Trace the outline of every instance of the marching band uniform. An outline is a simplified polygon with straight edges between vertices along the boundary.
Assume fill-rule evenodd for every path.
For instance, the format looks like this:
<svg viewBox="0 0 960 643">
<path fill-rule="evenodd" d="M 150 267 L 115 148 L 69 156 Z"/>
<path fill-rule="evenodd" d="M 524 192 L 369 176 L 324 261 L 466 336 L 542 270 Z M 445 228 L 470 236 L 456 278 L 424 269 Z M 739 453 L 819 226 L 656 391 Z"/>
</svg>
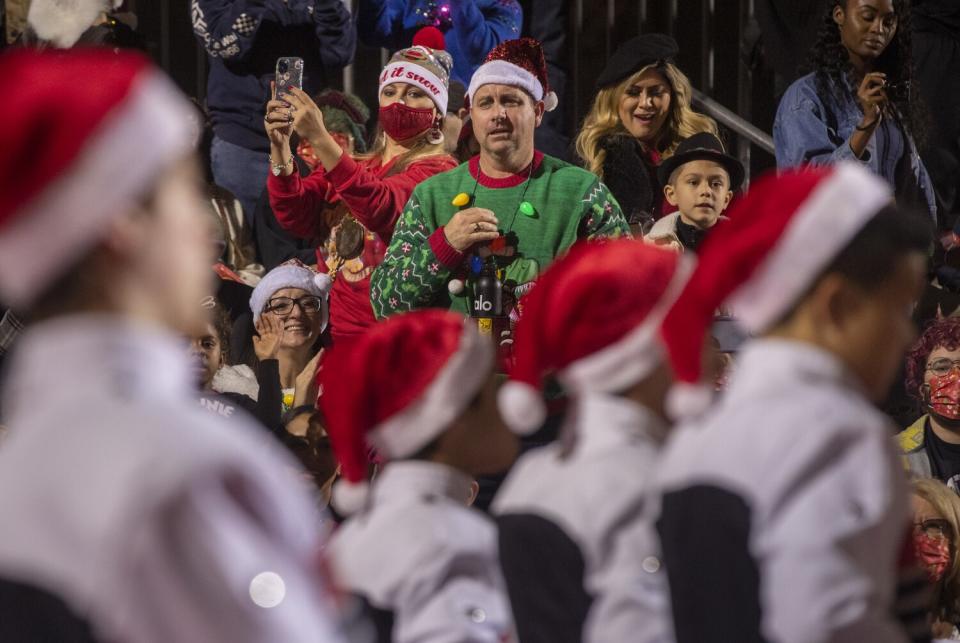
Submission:
<svg viewBox="0 0 960 643">
<path fill-rule="evenodd" d="M 689 271 L 688 260 L 672 252 L 629 240 L 581 244 L 547 270 L 531 294 L 516 332 L 516 363 L 500 397 L 503 416 L 519 432 L 537 428 L 545 412 L 541 390 L 544 377 L 554 375 L 571 397 L 571 408 L 557 442 L 526 453 L 514 467 L 493 503 L 500 535 L 500 554 L 520 638 L 525 643 L 633 640 L 639 642 L 670 641 L 669 616 L 660 566 L 621 584 L 617 539 L 623 531 L 653 534 L 643 515 L 647 486 L 668 426 L 659 413 L 622 394 L 660 368 L 664 354 L 658 339 L 659 326 L 670 303 L 677 296 Z M 656 555 L 655 540 L 648 538 L 645 552 Z M 643 546 L 631 540 L 622 545 L 632 549 Z"/>
<path fill-rule="evenodd" d="M 0 456 L 0 641 L 258 642 L 341 641 L 335 608 L 317 562 L 323 534 L 319 519 L 291 473 L 295 462 L 249 421 L 236 416 L 228 422 L 197 407 L 186 347 L 173 332 L 115 313 L 58 315 L 32 324 L 17 343 L 4 393 L 8 432 Z M 0 93 L 7 97 L 0 108 L 3 168 L 17 162 L 21 169 L 0 174 L 0 298 L 18 310 L 29 310 L 39 294 L 98 242 L 115 218 L 128 212 L 172 164 L 187 157 L 195 140 L 190 124 L 193 111 L 172 84 L 141 57 L 98 50 L 52 53 L 25 50 L 0 57 Z M 37 133 L 53 136 L 37 158 Z M 130 135 L 137 136 L 139 147 L 130 147 Z"/>
<path fill-rule="evenodd" d="M 725 396 L 713 410 L 675 429 L 661 458 L 655 483 L 660 499 L 657 522 L 669 583 L 676 638 L 679 643 L 740 641 L 901 643 L 909 639 L 893 614 L 898 564 L 908 524 L 904 475 L 894 453 L 891 422 L 870 404 L 862 385 L 834 354 L 808 343 L 782 338 L 761 338 L 746 345 Z M 701 341 L 715 308 L 724 302 L 751 335 L 761 335 L 799 303 L 817 278 L 892 197 L 884 183 L 860 167 L 846 164 L 827 170 L 796 171 L 757 182 L 704 247 L 696 271 L 662 326 L 679 384 L 669 406 L 676 412 L 696 401 L 701 359 Z"/>
<path fill-rule="evenodd" d="M 327 429 L 345 477 L 333 487 L 333 505 L 343 513 L 353 513 L 333 536 L 328 553 L 333 575 L 342 588 L 366 602 L 382 642 L 479 643 L 513 640 L 510 609 L 499 568 L 495 527 L 490 519 L 468 507 L 472 480 L 462 471 L 441 463 L 413 457 L 434 445 L 475 398 L 488 379 L 493 365 L 493 344 L 458 315 L 432 310 L 400 315 L 378 325 L 351 344 L 335 346 L 326 357 L 321 372 L 321 405 L 327 420 Z M 371 446 L 385 463 L 367 492 L 366 477 Z"/>
</svg>

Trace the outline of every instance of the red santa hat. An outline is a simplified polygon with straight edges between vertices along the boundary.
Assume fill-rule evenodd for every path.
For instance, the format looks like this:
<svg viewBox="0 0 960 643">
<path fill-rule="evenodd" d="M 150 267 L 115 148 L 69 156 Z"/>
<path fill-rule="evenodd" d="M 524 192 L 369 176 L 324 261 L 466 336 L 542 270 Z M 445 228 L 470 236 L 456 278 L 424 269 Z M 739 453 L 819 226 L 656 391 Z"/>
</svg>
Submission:
<svg viewBox="0 0 960 643">
<path fill-rule="evenodd" d="M 20 50 L 0 56 L 0 161 L 0 299 L 13 308 L 29 307 L 33 298 L 98 241 L 110 220 L 133 208 L 167 167 L 190 151 L 195 143 L 194 110 L 170 81 L 142 56 L 93 48 L 65 51 Z"/>
<path fill-rule="evenodd" d="M 700 412 L 709 401 L 710 392 L 701 382 L 701 346 L 716 309 L 724 304 L 749 334 L 761 334 L 791 310 L 820 275 L 877 212 L 894 198 L 888 184 L 857 163 L 843 163 L 829 167 L 806 167 L 766 176 L 752 185 L 750 191 L 731 208 L 728 219 L 713 230 L 698 253 L 698 265 L 687 286 L 665 318 L 662 331 L 678 383 L 668 397 L 668 410 L 675 418 Z"/>
<path fill-rule="evenodd" d="M 557 95 L 550 89 L 545 59 L 541 43 L 533 38 L 525 37 L 519 39 L 504 41 L 489 52 L 484 62 L 473 74 L 467 92 L 468 99 L 472 104 L 475 93 L 482 86 L 488 84 L 499 84 L 519 87 L 532 95 L 535 100 L 544 102 L 546 111 L 553 111 L 558 103 Z"/>
<path fill-rule="evenodd" d="M 335 346 L 325 357 L 319 375 L 321 394 L 319 400 L 333 448 L 340 464 L 343 478 L 333 489 L 333 501 L 338 510 L 351 513 L 363 507 L 367 491 L 366 477 L 370 447 L 386 460 L 410 457 L 438 438 L 467 407 L 490 376 L 494 355 L 492 343 L 479 335 L 476 325 L 453 313 L 433 308 L 394 316 L 371 328 L 356 340 Z"/>
<path fill-rule="evenodd" d="M 544 377 L 554 375 L 567 392 L 574 396 L 590 392 L 620 393 L 650 373 L 666 357 L 658 336 L 661 322 L 692 270 L 692 259 L 639 241 L 625 240 L 580 243 L 545 271 L 524 300 L 523 312 L 516 328 L 514 362 L 509 381 L 500 389 L 498 400 L 501 413 L 508 425 L 517 433 L 526 434 L 538 429 L 547 417 L 542 393 Z"/>
</svg>

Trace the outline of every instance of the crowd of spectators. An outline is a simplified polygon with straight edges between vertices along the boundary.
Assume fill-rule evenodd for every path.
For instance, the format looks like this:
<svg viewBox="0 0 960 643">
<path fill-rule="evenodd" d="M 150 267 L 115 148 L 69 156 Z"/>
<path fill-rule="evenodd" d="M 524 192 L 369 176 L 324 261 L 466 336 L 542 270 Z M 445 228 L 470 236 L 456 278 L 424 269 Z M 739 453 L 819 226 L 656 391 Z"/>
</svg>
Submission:
<svg viewBox="0 0 960 643">
<path fill-rule="evenodd" d="M 147 47 L 117 0 L 82 0 L 73 7 L 32 0 L 16 45 L 0 55 L 0 85 L 18 93 L 0 130 L 0 282 L 0 511 L 18 524 L 0 542 L 0 610 L 27 605 L 0 627 L 0 637 L 89 635 L 91 640 L 360 640 L 681 641 L 960 641 L 960 249 L 957 72 L 933 78 L 929 61 L 960 66 L 960 8 L 933 0 L 840 0 L 825 2 L 791 31 L 777 2 L 762 2 L 761 19 L 809 45 L 806 69 L 771 45 L 782 89 L 773 129 L 777 170 L 752 182 L 713 118 L 695 110 L 673 37 L 649 32 L 622 42 L 596 76 L 595 96 L 577 131 L 552 135 L 550 153 L 540 143 L 561 100 L 555 53 L 531 36 L 530 8 L 542 17 L 554 5 L 503 0 L 360 0 L 354 12 L 341 0 L 191 0 L 192 29 L 209 62 L 206 98 L 191 105 L 139 52 Z M 377 105 L 330 86 L 354 56 L 358 40 L 391 52 L 376 79 Z M 83 578 L 110 541 L 118 557 L 100 596 Z M 38 537 L 63 522 L 62 539 L 77 533 L 82 564 L 48 555 L 63 543 Z M 137 125 L 151 154 L 109 157 Z M 276 62 L 288 56 L 302 60 L 303 81 L 286 88 Z M 17 488 L 46 457 L 57 472 Z M 250 583 L 263 570 L 283 576 L 278 589 Z M 4 161 L 30 149 L 38 156 L 32 170 Z M 284 609 L 250 612 L 247 588 L 258 610 L 278 595 Z M 122 433 L 132 419 L 143 420 L 141 440 Z M 72 421 L 96 443 L 61 434 Z M 42 372 L 65 369 L 36 390 Z M 33 242 L 58 237 L 42 255 Z M 32 430 L 53 447 L 17 435 Z M 76 207 L 69 226 L 55 218 Z M 127 528 L 130 541 L 105 536 Z"/>
</svg>

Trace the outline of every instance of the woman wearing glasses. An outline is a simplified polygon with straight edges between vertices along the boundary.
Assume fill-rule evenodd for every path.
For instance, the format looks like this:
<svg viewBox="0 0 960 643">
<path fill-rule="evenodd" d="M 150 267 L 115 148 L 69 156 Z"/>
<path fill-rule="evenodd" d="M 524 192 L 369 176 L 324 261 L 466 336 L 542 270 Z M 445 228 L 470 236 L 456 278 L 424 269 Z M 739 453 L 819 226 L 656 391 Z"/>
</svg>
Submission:
<svg viewBox="0 0 960 643">
<path fill-rule="evenodd" d="M 257 360 L 276 359 L 283 400 L 283 422 L 291 433 L 298 432 L 291 425 L 296 416 L 308 414 L 314 410 L 316 396 L 314 376 L 320 353 L 320 339 L 329 319 L 328 298 L 331 282 L 326 274 L 317 273 L 297 260 L 291 260 L 268 272 L 253 291 L 249 302 L 258 336 L 254 338 Z M 269 346 L 264 345 L 266 337 L 270 337 Z"/>
<path fill-rule="evenodd" d="M 933 637 L 938 640 L 960 640 L 960 631 L 956 628 L 960 620 L 960 560 L 957 555 L 960 530 L 960 496 L 936 480 L 920 480 L 914 483 L 912 502 L 913 512 L 913 529 L 911 538 L 915 555 L 922 566 L 933 589 L 930 612 Z"/>
<path fill-rule="evenodd" d="M 908 355 L 906 365 L 906 390 L 919 401 L 923 415 L 912 425 L 898 435 L 898 439 L 911 472 L 915 477 L 940 479 L 955 491 L 960 490 L 960 318 L 939 319 L 927 328 Z"/>
<path fill-rule="evenodd" d="M 829 164 L 845 160 L 858 160 L 893 185 L 898 204 L 929 212 L 935 220 L 937 209 L 933 186 L 917 150 L 924 140 L 924 120 L 913 81 L 912 36 L 909 7 L 906 0 L 835 0 L 824 14 L 822 30 L 810 56 L 811 73 L 795 81 L 786 91 L 778 107 L 773 130 L 777 166 L 785 168 L 808 164 Z"/>
</svg>

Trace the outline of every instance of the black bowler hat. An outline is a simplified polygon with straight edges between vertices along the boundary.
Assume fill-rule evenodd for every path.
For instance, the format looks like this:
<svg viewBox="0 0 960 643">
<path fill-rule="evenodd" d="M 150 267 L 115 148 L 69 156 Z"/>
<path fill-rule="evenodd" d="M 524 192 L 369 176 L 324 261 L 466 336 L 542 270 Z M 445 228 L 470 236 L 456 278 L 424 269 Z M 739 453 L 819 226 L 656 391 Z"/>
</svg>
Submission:
<svg viewBox="0 0 960 643">
<path fill-rule="evenodd" d="M 676 41 L 668 35 L 657 33 L 650 33 L 638 36 L 624 43 L 616 50 L 607 63 L 597 80 L 596 87 L 600 89 L 614 85 L 620 82 L 646 66 L 664 61 L 672 61 L 676 56 L 679 50 Z"/>
<path fill-rule="evenodd" d="M 722 165 L 729 175 L 730 179 L 730 190 L 737 190 L 744 180 L 744 169 L 741 163 L 735 158 L 726 154 L 719 138 L 710 132 L 701 132 L 682 140 L 673 155 L 662 162 L 658 169 L 658 177 L 661 185 L 666 185 L 671 174 L 679 167 L 688 162 L 696 160 L 710 160 Z"/>
</svg>

